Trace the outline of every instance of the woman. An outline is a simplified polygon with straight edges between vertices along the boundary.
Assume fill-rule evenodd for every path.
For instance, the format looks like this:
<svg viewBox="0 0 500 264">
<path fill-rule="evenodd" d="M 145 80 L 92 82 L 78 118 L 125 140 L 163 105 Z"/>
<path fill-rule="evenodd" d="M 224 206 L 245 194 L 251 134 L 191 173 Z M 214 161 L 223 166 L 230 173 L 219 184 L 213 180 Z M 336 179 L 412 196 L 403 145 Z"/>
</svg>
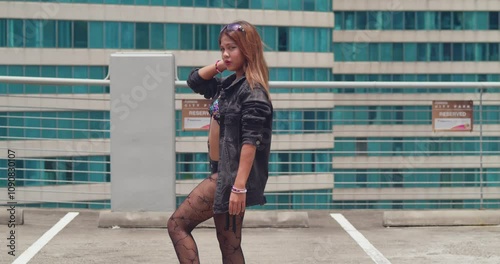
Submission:
<svg viewBox="0 0 500 264">
<path fill-rule="evenodd" d="M 199 263 L 198 249 L 190 232 L 199 224 L 213 216 L 218 240 L 222 255 L 223 263 L 245 263 L 241 245 L 241 231 L 246 207 L 266 204 L 264 192 L 268 177 L 268 165 L 271 141 L 273 108 L 270 98 L 268 81 L 269 77 L 267 64 L 264 58 L 262 41 L 254 26 L 245 21 L 237 21 L 222 28 L 218 38 L 222 58 L 214 63 L 192 71 L 187 81 L 190 88 L 208 99 L 213 99 L 209 110 L 211 117 L 208 140 L 211 175 L 194 188 L 185 200 L 172 215 L 168 223 L 168 231 L 180 263 Z M 226 70 L 235 72 L 226 78 L 221 79 L 214 76 Z"/>
</svg>

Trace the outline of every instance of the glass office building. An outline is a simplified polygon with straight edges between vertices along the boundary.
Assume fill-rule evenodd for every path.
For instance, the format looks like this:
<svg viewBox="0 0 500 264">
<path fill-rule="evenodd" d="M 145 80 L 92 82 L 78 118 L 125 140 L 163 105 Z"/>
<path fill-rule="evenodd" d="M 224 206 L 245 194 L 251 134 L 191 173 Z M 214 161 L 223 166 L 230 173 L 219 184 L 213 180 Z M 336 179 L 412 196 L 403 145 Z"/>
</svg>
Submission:
<svg viewBox="0 0 500 264">
<path fill-rule="evenodd" d="M 500 5 L 485 0 L 450 7 L 448 1 L 322 0 L 46 0 L 40 1 L 0 1 L 0 75 L 103 79 L 108 73 L 109 54 L 119 51 L 172 51 L 176 57 L 178 79 L 185 80 L 191 68 L 213 63 L 219 56 L 217 40 L 221 25 L 242 17 L 256 25 L 265 43 L 271 81 L 500 81 L 499 44 Z M 490 132 L 482 138 L 485 166 L 479 169 L 479 138 L 477 134 L 450 134 L 441 138 L 426 129 L 431 123 L 431 100 L 478 98 L 477 89 L 402 89 L 295 88 L 272 90 L 278 104 L 275 111 L 274 136 L 281 143 L 273 149 L 270 166 L 271 175 L 266 209 L 432 208 L 477 207 L 477 198 L 456 198 L 458 193 L 477 188 L 481 171 L 487 188 L 500 188 L 500 136 Z M 27 187 L 77 185 L 88 189 L 95 185 L 100 188 L 110 182 L 109 155 L 109 88 L 89 86 L 52 86 L 0 84 L 0 94 L 13 95 L 26 103 L 0 112 L 0 139 L 25 146 L 38 143 L 47 145 L 49 150 L 17 161 L 19 185 Z M 206 141 L 201 141 L 198 147 L 181 149 L 177 154 L 177 178 L 179 182 L 204 179 L 208 171 Z M 482 120 L 485 131 L 499 131 L 500 113 L 497 89 L 487 89 L 481 117 L 476 104 L 474 121 Z M 31 201 L 30 206 L 55 207 L 109 208 L 109 195 L 91 195 L 85 200 L 75 200 L 68 195 L 56 200 Z M 39 94 L 43 97 L 63 97 L 62 105 L 33 107 L 31 96 Z M 97 151 L 79 151 L 78 157 L 60 147 L 91 142 Z M 176 123 L 178 139 L 195 136 L 206 137 L 206 133 L 181 131 L 181 111 L 177 109 Z M 441 188 L 445 194 L 426 197 L 414 194 L 416 189 L 428 193 L 430 188 Z M 297 100 L 312 95 L 325 100 L 318 104 L 311 100 Z M 187 88 L 176 88 L 180 97 L 193 93 Z M 493 206 L 498 206 L 500 198 L 486 200 Z M 280 100 L 293 100 L 294 104 L 279 105 Z M 91 105 L 79 105 L 84 100 L 91 100 Z M 0 167 L 6 167 L 6 160 L 0 160 Z M 179 201 L 188 193 L 178 193 Z M 447 161 L 438 166 L 433 160 Z"/>
<path fill-rule="evenodd" d="M 482 179 L 487 188 L 498 191 L 500 176 L 499 137 L 498 128 L 499 112 L 498 89 L 484 88 L 484 102 L 480 100 L 479 89 L 432 89 L 412 88 L 408 89 L 380 89 L 371 101 L 366 99 L 366 93 L 374 93 L 373 89 L 346 90 L 352 103 L 336 106 L 334 112 L 335 149 L 348 151 L 347 153 L 334 151 L 333 163 L 336 187 L 346 187 L 334 193 L 334 202 L 343 208 L 478 208 L 479 192 L 468 197 L 465 193 L 475 193 Z M 357 1 L 333 1 L 335 20 L 333 39 L 333 49 L 335 60 L 333 71 L 333 81 L 403 81 L 478 82 L 499 81 L 500 4 L 487 1 L 419 1 L 361 0 Z M 431 100 L 474 100 L 474 132 L 478 131 L 480 122 L 484 131 L 489 131 L 488 136 L 480 137 L 480 133 L 434 133 L 431 129 Z M 499 207 L 499 196 L 490 196 L 483 201 L 486 207 Z M 481 166 L 481 157 L 488 160 L 486 166 Z M 344 198 L 335 200 L 335 193 Z"/>
</svg>

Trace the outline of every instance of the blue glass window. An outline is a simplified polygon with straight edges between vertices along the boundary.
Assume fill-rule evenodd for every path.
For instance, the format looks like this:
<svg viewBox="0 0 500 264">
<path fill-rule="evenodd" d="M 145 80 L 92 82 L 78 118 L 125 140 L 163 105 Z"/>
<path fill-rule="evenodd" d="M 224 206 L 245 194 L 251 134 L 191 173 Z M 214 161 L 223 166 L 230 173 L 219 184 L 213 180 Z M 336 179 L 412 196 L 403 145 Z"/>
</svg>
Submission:
<svg viewBox="0 0 500 264">
<path fill-rule="evenodd" d="M 197 50 L 207 50 L 208 48 L 208 41 L 210 40 L 208 37 L 208 26 L 206 25 L 194 25 L 195 37 L 194 49 Z"/>
<path fill-rule="evenodd" d="M 42 40 L 43 42 L 41 46 L 43 47 L 50 48 L 56 47 L 56 21 L 52 20 L 43 20 L 42 23 Z"/>
<path fill-rule="evenodd" d="M 7 23 L 6 19 L 0 19 L 0 47 L 6 47 L 7 43 Z"/>
<path fill-rule="evenodd" d="M 289 10 L 290 8 L 290 1 L 288 0 L 277 0 L 277 9 L 282 10 Z M 296 1 L 296 3 L 300 4 L 300 1 Z"/>
<path fill-rule="evenodd" d="M 180 47 L 179 42 L 180 44 L 179 38 L 180 40 L 179 33 L 179 26 L 175 24 L 167 24 L 166 27 L 166 34 L 165 32 L 166 38 L 166 48 L 170 50 L 173 50 L 181 48 Z"/>
<path fill-rule="evenodd" d="M 92 21 L 88 23 L 89 30 L 89 34 L 87 35 L 91 36 L 89 39 L 89 48 L 104 48 L 104 23 L 102 22 L 94 22 Z"/>
<path fill-rule="evenodd" d="M 361 11 L 359 11 L 355 13 L 356 20 L 355 18 L 356 24 L 356 28 L 360 30 L 363 30 L 368 28 L 368 25 L 367 12 Z"/>
<path fill-rule="evenodd" d="M 36 139 L 42 139 L 46 138 L 53 139 L 57 138 L 70 139 L 103 138 L 109 138 L 109 134 L 105 134 L 103 130 L 109 129 L 109 113 L 98 111 L 80 111 L 76 112 L 18 112 L 0 113 L 0 121 L 9 124 L 4 135 L 7 135 L 9 140 Z"/>
<path fill-rule="evenodd" d="M 250 8 L 253 9 L 261 9 L 263 6 L 262 2 L 265 0 L 251 0 L 250 3 Z M 297 0 L 296 2 L 298 2 Z"/>
<path fill-rule="evenodd" d="M 366 29 L 373 30 L 378 30 L 382 29 L 387 30 L 498 30 L 500 27 L 499 11 L 492 11 L 488 12 L 484 11 L 396 11 L 392 12 L 382 11 L 337 11 L 335 14 L 335 30 L 362 30 Z"/>
<path fill-rule="evenodd" d="M 121 48 L 124 49 L 133 49 L 135 44 L 134 23 L 128 22 L 121 22 L 120 25 L 120 40 Z"/>
<path fill-rule="evenodd" d="M 43 0 L 45 2 L 81 3 L 104 4 L 138 5 L 164 6 L 185 7 L 201 7 L 224 8 L 254 9 L 292 10 L 301 11 L 314 11 L 327 12 L 331 11 L 331 0 L 265 0 L 267 1 L 259 0 Z M 29 2 L 40 2 L 41 0 L 22 0 Z"/>
<path fill-rule="evenodd" d="M 440 29 L 444 30 L 448 30 L 452 29 L 452 12 L 440 12 L 440 20 L 441 26 L 440 24 Z"/>
<path fill-rule="evenodd" d="M 404 29 L 405 24 L 404 23 L 404 12 L 399 11 L 390 12 L 392 13 L 392 27 L 389 29 L 400 30 Z"/>
<path fill-rule="evenodd" d="M 393 54 L 393 61 L 404 61 L 403 57 L 404 57 L 403 43 L 393 43 L 393 48 L 392 46 Z"/>
<path fill-rule="evenodd" d="M 262 3 L 262 8 L 265 9 L 277 9 L 277 1 L 275 0 L 263 0 Z"/>
<path fill-rule="evenodd" d="M 135 48 L 138 49 L 149 49 L 150 47 L 150 34 L 149 23 L 136 23 L 135 26 Z"/>
<path fill-rule="evenodd" d="M 335 12 L 334 15 L 335 23 L 334 28 L 337 30 L 342 30 L 344 28 L 343 25 L 343 20 L 344 22 L 343 16 L 344 12 Z"/>
<path fill-rule="evenodd" d="M 74 21 L 73 24 L 74 28 L 73 39 L 73 43 L 74 43 L 73 47 L 78 48 L 87 48 L 88 46 L 88 23 L 85 21 Z"/>
<path fill-rule="evenodd" d="M 99 21 L 64 21 L 14 20 L 0 20 L 0 29 L 3 25 L 8 29 L 4 32 L 0 31 L 0 46 L 4 44 L 10 47 L 16 45 L 20 47 L 47 47 L 70 48 L 148 49 L 219 50 L 218 39 L 221 25 L 191 24 L 172 24 Z M 331 52 L 331 28 L 257 26 L 268 51 L 321 52 Z"/>
<path fill-rule="evenodd" d="M 404 61 L 413 62 L 413 61 L 417 61 L 417 43 L 403 43 L 404 47 Z"/>
<path fill-rule="evenodd" d="M 499 51 L 499 43 L 402 43 L 392 43 L 358 42 L 354 43 L 344 42 L 336 42 L 333 47 L 335 59 L 337 61 L 425 61 L 437 62 L 444 61 L 498 61 Z"/>
<path fill-rule="evenodd" d="M 73 37 L 73 29 L 71 21 L 57 21 L 58 45 L 56 45 L 60 48 L 69 48 L 73 47 L 73 41 L 72 43 Z"/>
<path fill-rule="evenodd" d="M 500 12 L 489 12 L 489 29 L 497 30 L 500 29 Z"/>
<path fill-rule="evenodd" d="M 151 5 L 154 6 L 163 6 L 164 4 L 164 0 L 149 0 L 151 1 Z"/>
<path fill-rule="evenodd" d="M 462 43 L 452 43 L 453 57 L 453 61 L 463 61 L 464 59 L 464 44 Z"/>
<path fill-rule="evenodd" d="M 474 29 L 481 30 L 487 30 L 489 25 L 489 19 L 488 12 L 477 12 L 476 15 L 476 28 Z"/>
<path fill-rule="evenodd" d="M 500 43 L 489 43 L 488 45 L 488 49 L 489 61 L 500 61 L 500 57 L 499 56 L 500 52 L 499 51 L 499 47 Z"/>
<path fill-rule="evenodd" d="M 10 47 L 23 47 L 25 44 L 24 39 L 24 21 L 20 19 L 13 19 L 7 21 L 7 46 Z"/>
<path fill-rule="evenodd" d="M 412 30 L 416 29 L 416 16 L 415 12 L 407 11 L 405 12 L 404 13 L 404 29 L 407 30 Z"/>
<path fill-rule="evenodd" d="M 194 38 L 195 38 L 194 34 L 193 25 L 191 24 L 181 24 L 180 29 L 180 48 L 184 50 L 192 50 L 194 46 Z"/>
<path fill-rule="evenodd" d="M 464 23 L 464 12 L 460 12 L 456 11 L 458 12 L 452 12 L 453 16 L 452 29 L 455 30 L 463 30 L 465 26 Z"/>
<path fill-rule="evenodd" d="M 106 48 L 115 49 L 120 48 L 120 23 L 118 22 L 105 22 L 104 24 L 105 30 L 104 28 L 106 42 L 105 45 Z"/>
<path fill-rule="evenodd" d="M 378 61 L 380 60 L 379 55 L 379 47 L 378 43 L 368 43 L 368 50 L 369 56 L 368 61 Z"/>
<path fill-rule="evenodd" d="M 41 37 L 42 29 L 41 21 L 37 20 L 28 20 L 24 21 L 24 29 L 25 47 L 38 47 L 42 45 Z"/>
<path fill-rule="evenodd" d="M 289 28 L 283 27 L 279 27 L 278 30 L 278 51 L 288 51 L 289 49 Z"/>
<path fill-rule="evenodd" d="M 164 24 L 156 23 L 152 23 L 151 26 L 151 32 L 150 37 L 151 49 L 165 49 L 165 33 Z"/>
</svg>

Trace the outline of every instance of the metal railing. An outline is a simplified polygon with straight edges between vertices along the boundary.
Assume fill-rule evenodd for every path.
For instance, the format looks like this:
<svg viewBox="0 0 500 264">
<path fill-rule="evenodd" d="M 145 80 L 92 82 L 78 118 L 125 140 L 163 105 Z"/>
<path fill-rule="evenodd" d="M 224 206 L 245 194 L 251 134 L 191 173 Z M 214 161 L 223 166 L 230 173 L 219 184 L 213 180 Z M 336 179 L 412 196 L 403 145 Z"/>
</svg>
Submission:
<svg viewBox="0 0 500 264">
<path fill-rule="evenodd" d="M 272 82 L 271 89 L 300 88 L 306 93 L 272 93 L 275 109 L 273 146 L 270 164 L 270 175 L 266 191 L 268 202 L 264 209 L 395 208 L 500 208 L 500 120 L 493 118 L 500 114 L 500 82 Z M 108 95 L 68 94 L 0 94 L 0 150 L 6 153 L 10 149 L 24 154 L 16 157 L 16 166 L 23 178 L 18 178 L 18 203 L 30 206 L 108 208 L 110 196 L 109 143 L 110 129 L 108 112 L 112 110 Z M 207 176 L 206 132 L 183 132 L 177 119 L 176 155 L 177 197 L 182 198 L 200 181 Z M 432 132 L 431 127 L 431 100 L 454 100 L 474 100 L 477 115 L 472 132 Z M 77 85 L 109 86 L 110 80 L 73 79 L 0 76 L 0 84 Z M 464 89 L 464 93 L 433 93 L 429 94 L 403 93 L 404 89 Z M 0 189 L 7 187 L 7 155 L 1 155 L 0 162 Z M 346 93 L 337 89 L 379 89 L 371 93 Z M 176 93 L 176 105 L 183 99 L 196 98 L 194 94 Z M 186 81 L 174 81 L 177 88 L 187 87 Z M 402 89 L 396 94 L 388 93 L 389 89 Z M 313 92 L 318 88 L 329 89 L 325 91 Z M 6 201 L 6 197 L 0 197 L 0 204 Z"/>
<path fill-rule="evenodd" d="M 337 81 L 333 82 L 325 81 L 270 81 L 269 83 L 272 88 L 357 88 L 440 88 L 473 88 L 477 89 L 496 88 L 500 88 L 500 82 L 406 82 L 404 81 L 400 82 L 364 81 L 366 82 Z M 28 84 L 51 85 L 80 85 L 103 86 L 109 86 L 110 82 L 109 78 L 101 79 L 58 78 L 46 77 L 3 76 L 0 76 L 0 83 L 13 84 Z M 186 81 L 176 80 L 175 85 L 179 87 L 188 87 Z"/>
</svg>

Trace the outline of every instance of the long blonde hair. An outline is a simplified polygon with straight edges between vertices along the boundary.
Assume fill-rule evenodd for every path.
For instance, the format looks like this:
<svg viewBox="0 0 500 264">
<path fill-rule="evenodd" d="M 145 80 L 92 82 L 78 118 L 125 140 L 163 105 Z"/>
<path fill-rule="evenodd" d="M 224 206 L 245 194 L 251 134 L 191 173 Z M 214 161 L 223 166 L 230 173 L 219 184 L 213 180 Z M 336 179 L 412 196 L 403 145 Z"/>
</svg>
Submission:
<svg viewBox="0 0 500 264">
<path fill-rule="evenodd" d="M 238 47 L 245 59 L 244 70 L 247 81 L 252 89 L 260 84 L 266 91 L 268 95 L 270 94 L 269 89 L 269 70 L 264 55 L 263 43 L 255 27 L 247 21 L 240 20 L 232 23 L 229 25 L 238 24 L 243 28 L 243 32 L 237 32 L 240 30 L 227 30 L 227 27 L 220 33 L 218 41 L 220 46 L 223 33 L 233 40 Z"/>
</svg>

